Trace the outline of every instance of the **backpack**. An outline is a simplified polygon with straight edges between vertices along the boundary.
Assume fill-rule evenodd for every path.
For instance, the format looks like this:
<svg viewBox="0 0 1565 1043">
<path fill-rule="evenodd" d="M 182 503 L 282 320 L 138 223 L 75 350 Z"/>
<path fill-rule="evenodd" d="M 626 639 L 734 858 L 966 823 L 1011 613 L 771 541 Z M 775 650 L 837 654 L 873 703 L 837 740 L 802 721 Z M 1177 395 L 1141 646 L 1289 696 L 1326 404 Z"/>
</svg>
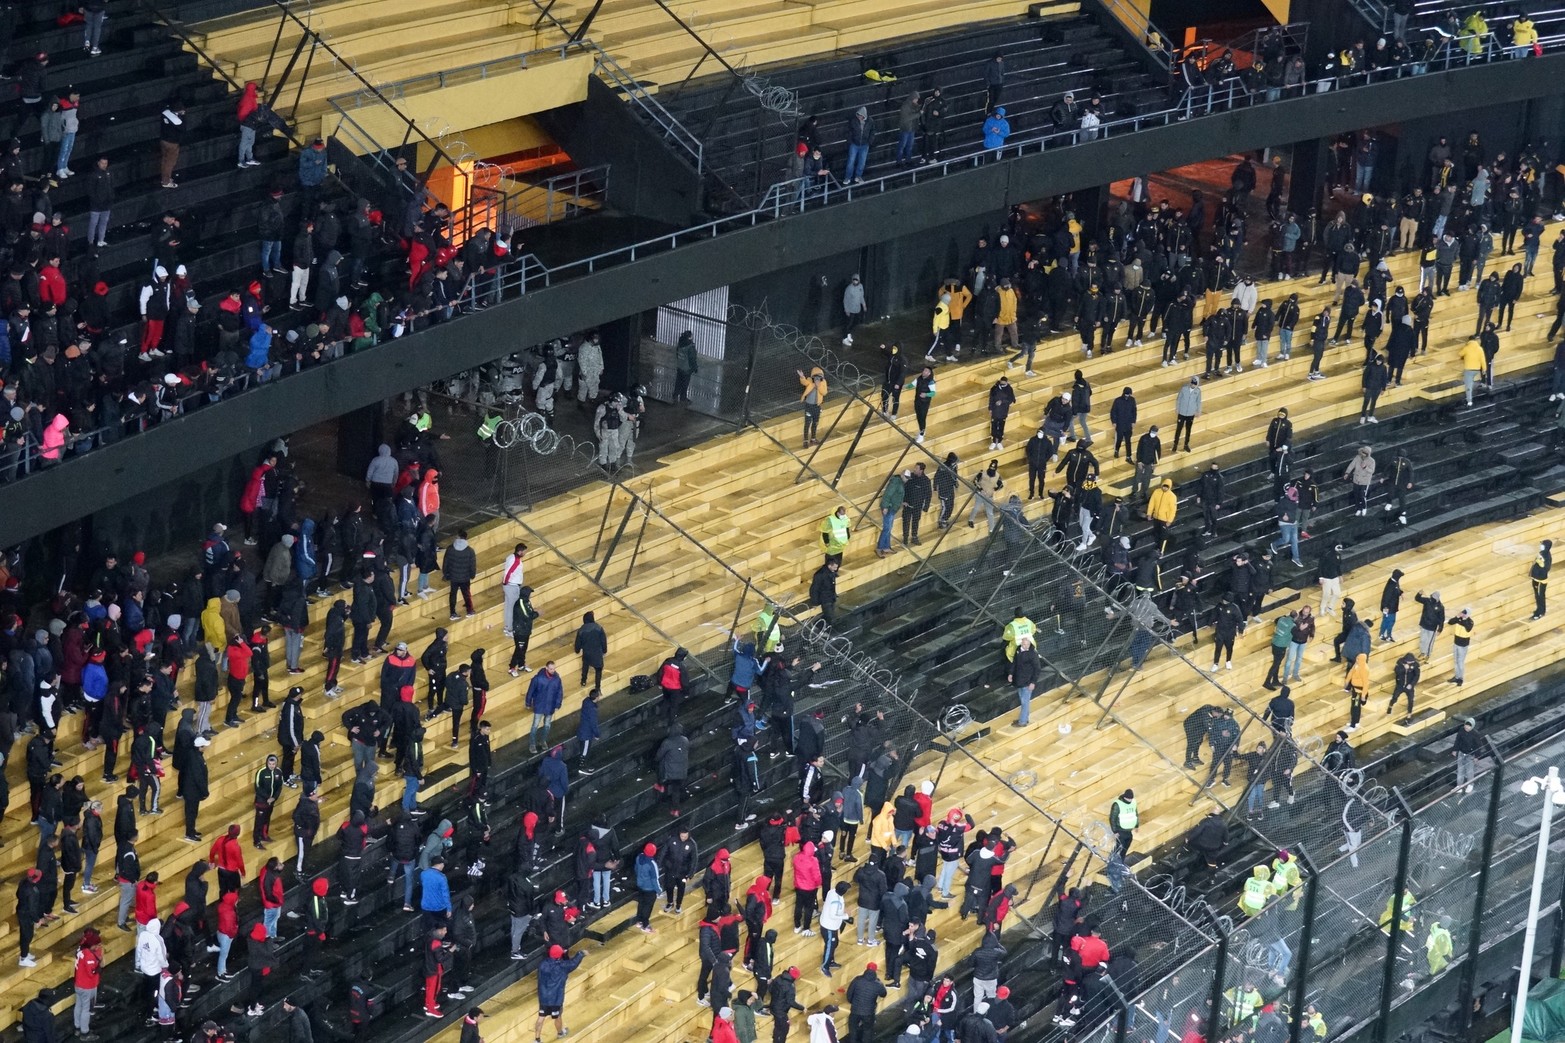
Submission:
<svg viewBox="0 0 1565 1043">
<path fill-rule="evenodd" d="M 662 688 L 675 689 L 682 687 L 682 669 L 671 659 L 662 666 L 659 677 L 659 683 Z"/>
<path fill-rule="evenodd" d="M 635 675 L 628 681 L 628 690 L 632 693 L 639 693 L 649 690 L 653 685 L 653 678 L 649 675 Z"/>
</svg>

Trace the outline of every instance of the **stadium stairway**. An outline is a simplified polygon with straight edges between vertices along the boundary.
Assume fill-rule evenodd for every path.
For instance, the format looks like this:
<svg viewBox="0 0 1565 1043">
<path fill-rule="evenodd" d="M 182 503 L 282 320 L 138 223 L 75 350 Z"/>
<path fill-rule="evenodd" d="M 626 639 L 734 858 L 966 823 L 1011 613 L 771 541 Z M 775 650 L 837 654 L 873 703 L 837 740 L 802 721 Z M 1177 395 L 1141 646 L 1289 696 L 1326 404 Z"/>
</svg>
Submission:
<svg viewBox="0 0 1565 1043">
<path fill-rule="evenodd" d="M 888 170 L 895 162 L 898 110 L 910 91 L 926 92 L 938 86 L 948 101 L 946 155 L 962 155 L 980 147 L 987 102 L 984 67 L 996 52 L 1006 53 L 1007 81 L 1002 100 L 1016 140 L 1053 130 L 1048 111 L 1069 90 L 1083 102 L 1094 92 L 1102 97 L 1107 118 L 1147 111 L 1163 103 L 1166 93 L 1142 55 L 1131 53 L 1112 32 L 1071 3 L 1042 20 L 1015 19 L 968 27 L 960 34 L 933 32 L 881 42 L 873 53 L 849 53 L 822 59 L 777 63 L 755 71 L 769 89 L 791 91 L 803 116 L 819 116 L 823 156 L 838 176 L 846 156 L 846 127 L 856 108 L 867 107 L 878 129 L 867 165 L 871 175 Z M 749 96 L 731 91 L 729 76 L 715 74 L 663 92 L 660 99 L 679 120 L 702 136 L 707 164 L 731 185 L 764 188 L 785 177 L 796 139 L 794 124 L 770 119 Z M 866 69 L 894 71 L 894 82 L 866 80 Z"/>
</svg>

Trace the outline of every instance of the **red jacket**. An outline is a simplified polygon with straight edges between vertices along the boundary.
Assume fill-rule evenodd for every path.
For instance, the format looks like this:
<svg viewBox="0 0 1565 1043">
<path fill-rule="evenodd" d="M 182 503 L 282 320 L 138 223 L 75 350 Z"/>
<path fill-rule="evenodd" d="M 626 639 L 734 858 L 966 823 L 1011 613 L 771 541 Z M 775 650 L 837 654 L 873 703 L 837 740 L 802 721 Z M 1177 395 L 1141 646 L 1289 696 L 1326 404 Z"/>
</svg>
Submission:
<svg viewBox="0 0 1565 1043">
<path fill-rule="evenodd" d="M 219 902 L 217 921 L 217 932 L 232 939 L 237 939 L 239 932 L 239 923 L 237 913 L 238 891 L 225 894 Z"/>
<path fill-rule="evenodd" d="M 227 648 L 228 662 L 228 673 L 231 678 L 243 680 L 249 676 L 252 651 L 249 645 L 243 642 L 229 644 Z"/>
<path fill-rule="evenodd" d="M 136 885 L 135 894 L 135 918 L 138 924 L 144 925 L 156 918 L 158 914 L 157 903 L 157 884 L 144 879 Z"/>
<path fill-rule="evenodd" d="M 225 834 L 217 839 L 210 848 L 208 861 L 216 867 L 243 875 L 245 871 L 245 867 L 242 848 L 238 839 Z"/>
<path fill-rule="evenodd" d="M 710 1035 L 711 1043 L 739 1043 L 737 1034 L 731 1022 L 719 1016 L 715 1018 Z"/>
<path fill-rule="evenodd" d="M 46 304 L 52 303 L 58 306 L 63 304 L 68 295 L 67 284 L 65 279 L 59 268 L 47 265 L 40 269 L 38 276 L 39 282 L 38 296 Z"/>
<path fill-rule="evenodd" d="M 932 802 L 930 796 L 918 791 L 913 797 L 920 807 L 920 813 L 916 821 L 920 830 L 932 822 Z"/>
<path fill-rule="evenodd" d="M 103 955 L 101 945 L 80 947 L 77 954 L 74 973 L 74 987 L 81 989 L 96 989 L 99 985 L 101 968 Z"/>
<path fill-rule="evenodd" d="M 274 874 L 263 866 L 259 873 L 257 882 L 263 909 L 280 908 L 284 901 L 284 892 L 281 874 Z"/>
</svg>

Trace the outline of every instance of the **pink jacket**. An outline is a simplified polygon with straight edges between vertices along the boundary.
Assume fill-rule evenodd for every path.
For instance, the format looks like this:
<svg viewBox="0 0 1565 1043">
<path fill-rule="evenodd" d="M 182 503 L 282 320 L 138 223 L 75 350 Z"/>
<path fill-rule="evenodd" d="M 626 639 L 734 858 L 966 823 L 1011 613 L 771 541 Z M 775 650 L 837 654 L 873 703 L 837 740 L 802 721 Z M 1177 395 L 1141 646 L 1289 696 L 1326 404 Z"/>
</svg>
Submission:
<svg viewBox="0 0 1565 1043">
<path fill-rule="evenodd" d="M 42 458 L 51 462 L 57 462 L 61 459 L 63 447 L 66 440 L 66 434 L 69 424 L 69 418 L 63 413 L 57 413 L 51 421 L 42 436 Z"/>
</svg>

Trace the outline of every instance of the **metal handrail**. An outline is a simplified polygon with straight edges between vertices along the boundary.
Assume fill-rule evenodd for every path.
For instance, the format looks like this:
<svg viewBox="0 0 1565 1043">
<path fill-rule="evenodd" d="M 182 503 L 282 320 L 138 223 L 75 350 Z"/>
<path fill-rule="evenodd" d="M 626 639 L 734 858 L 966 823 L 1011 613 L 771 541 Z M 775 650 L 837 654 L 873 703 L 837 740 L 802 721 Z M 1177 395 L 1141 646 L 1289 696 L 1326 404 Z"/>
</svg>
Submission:
<svg viewBox="0 0 1565 1043">
<path fill-rule="evenodd" d="M 686 128 L 650 93 L 632 76 L 609 55 L 591 41 L 582 41 L 598 55 L 593 71 L 638 105 L 661 129 L 665 137 L 690 155 L 698 174 L 704 172 L 704 150 L 702 142 Z"/>
<path fill-rule="evenodd" d="M 1149 14 L 1121 0 L 1098 0 L 1119 22 L 1134 31 L 1153 58 L 1165 72 L 1171 69 L 1171 39 L 1152 22 Z"/>
</svg>

